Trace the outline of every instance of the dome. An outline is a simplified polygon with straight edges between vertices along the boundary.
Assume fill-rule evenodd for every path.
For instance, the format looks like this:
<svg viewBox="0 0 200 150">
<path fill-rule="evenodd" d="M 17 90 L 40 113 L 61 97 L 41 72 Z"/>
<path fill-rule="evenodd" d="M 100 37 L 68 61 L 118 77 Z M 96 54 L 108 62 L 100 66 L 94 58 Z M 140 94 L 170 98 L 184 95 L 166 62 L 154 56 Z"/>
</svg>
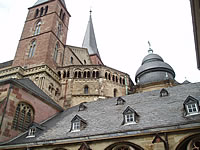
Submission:
<svg viewBox="0 0 200 150">
<path fill-rule="evenodd" d="M 135 79 L 136 83 L 142 84 L 146 84 L 156 82 L 163 81 L 167 79 L 173 79 L 173 81 L 175 77 L 175 73 L 173 69 L 169 64 L 165 63 L 163 59 L 159 55 L 151 53 L 144 57 L 142 64 L 139 68 L 136 73 Z"/>
</svg>

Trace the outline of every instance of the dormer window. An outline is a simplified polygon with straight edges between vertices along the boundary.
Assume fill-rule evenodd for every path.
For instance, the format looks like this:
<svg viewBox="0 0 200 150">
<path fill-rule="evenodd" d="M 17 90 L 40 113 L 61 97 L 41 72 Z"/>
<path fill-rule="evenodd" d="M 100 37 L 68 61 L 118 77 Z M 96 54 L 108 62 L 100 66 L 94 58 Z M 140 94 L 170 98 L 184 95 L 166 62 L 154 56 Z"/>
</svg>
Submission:
<svg viewBox="0 0 200 150">
<path fill-rule="evenodd" d="M 160 92 L 160 97 L 164 97 L 169 95 L 168 91 L 166 89 L 162 89 Z"/>
<path fill-rule="evenodd" d="M 116 106 L 117 105 L 124 105 L 126 101 L 120 97 L 118 97 L 117 102 Z"/>
<path fill-rule="evenodd" d="M 72 131 L 75 132 L 80 131 L 80 121 L 76 121 L 78 122 L 73 122 Z"/>
<path fill-rule="evenodd" d="M 84 105 L 86 102 L 84 102 L 80 104 L 79 107 L 79 111 L 83 111 L 88 108 Z"/>
<path fill-rule="evenodd" d="M 123 124 L 126 125 L 132 124 L 136 124 L 136 121 L 138 116 L 136 112 L 137 111 L 134 111 L 129 105 L 123 113 L 124 119 Z"/>
<path fill-rule="evenodd" d="M 84 120 L 79 116 L 77 115 L 72 119 L 71 124 L 71 132 L 78 132 L 82 130 L 86 127 L 87 124 L 85 120 Z"/>
<path fill-rule="evenodd" d="M 192 104 L 190 104 L 186 105 L 187 109 L 187 110 L 189 114 L 198 113 L 198 108 L 196 103 Z"/>
<path fill-rule="evenodd" d="M 186 116 L 188 116 L 200 114 L 199 109 L 199 101 L 193 97 L 192 96 L 188 96 L 183 105 L 184 105 L 185 110 L 186 114 Z"/>
<path fill-rule="evenodd" d="M 29 127 L 28 136 L 25 138 L 30 138 L 35 137 L 36 129 L 36 127 L 31 127 L 30 129 Z"/>
</svg>

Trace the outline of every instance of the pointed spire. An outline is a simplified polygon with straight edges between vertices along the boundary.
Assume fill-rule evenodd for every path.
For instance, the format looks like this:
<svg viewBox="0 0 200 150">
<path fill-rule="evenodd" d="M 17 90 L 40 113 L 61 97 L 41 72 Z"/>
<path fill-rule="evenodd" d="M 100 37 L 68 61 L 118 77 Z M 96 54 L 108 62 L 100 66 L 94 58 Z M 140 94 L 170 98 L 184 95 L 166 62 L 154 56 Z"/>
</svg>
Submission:
<svg viewBox="0 0 200 150">
<path fill-rule="evenodd" d="M 93 26 L 91 13 L 93 12 L 90 10 L 90 15 L 88 23 L 86 32 L 84 38 L 82 46 L 83 48 L 87 48 L 90 55 L 96 54 L 100 59 L 100 54 L 99 54 L 96 42 L 96 40 Z"/>
</svg>

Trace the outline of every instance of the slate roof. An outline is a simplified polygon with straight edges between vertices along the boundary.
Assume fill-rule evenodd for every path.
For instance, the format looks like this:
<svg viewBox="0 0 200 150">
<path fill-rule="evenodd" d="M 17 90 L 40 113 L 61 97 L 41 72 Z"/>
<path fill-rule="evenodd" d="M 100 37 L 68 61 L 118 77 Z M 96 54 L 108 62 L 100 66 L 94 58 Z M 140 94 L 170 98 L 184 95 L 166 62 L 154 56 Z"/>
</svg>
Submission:
<svg viewBox="0 0 200 150">
<path fill-rule="evenodd" d="M 101 135 L 111 135 L 108 137 L 124 135 L 135 135 L 145 133 L 149 133 L 162 131 L 170 129 L 170 130 L 177 129 L 186 128 L 190 128 L 194 126 L 199 127 L 200 125 L 200 115 L 186 117 L 184 111 L 183 103 L 187 98 L 188 96 L 192 96 L 200 101 L 200 83 L 192 83 L 188 84 L 179 85 L 174 87 L 166 88 L 170 95 L 165 97 L 160 97 L 160 90 L 135 94 L 130 95 L 122 97 L 126 101 L 124 105 L 116 105 L 117 101 L 117 98 L 115 98 L 86 103 L 84 105 L 88 108 L 83 111 L 78 111 L 79 106 L 72 107 L 61 113 L 52 119 L 44 123 L 43 125 L 46 129 L 37 134 L 36 138 L 26 139 L 24 135 L 13 141 L 9 143 L 10 145 L 14 144 L 25 143 L 36 143 L 39 141 L 49 141 L 53 140 L 55 142 L 56 139 L 67 139 L 73 141 L 74 138 L 87 137 L 87 139 L 93 139 L 90 137 L 95 136 L 96 139 Z M 135 110 L 139 117 L 139 121 L 135 124 L 125 125 L 122 124 L 123 120 L 123 112 L 128 106 Z M 70 132 L 71 124 L 71 120 L 77 115 L 84 119 L 87 123 L 86 128 L 78 132 Z"/>
<path fill-rule="evenodd" d="M 13 60 L 11 60 L 6 62 L 0 63 L 0 69 L 11 66 L 13 62 Z"/>
<path fill-rule="evenodd" d="M 32 6 L 36 6 L 49 1 L 51 0 L 39 0 Z M 61 0 L 61 1 L 66 8 L 65 0 Z"/>
<path fill-rule="evenodd" d="M 90 15 L 88 23 L 86 32 L 84 38 L 82 46 L 83 48 L 87 48 L 90 55 L 95 55 L 93 54 L 99 55 L 97 56 L 101 59 L 97 46 L 95 35 L 94 30 L 93 24 L 92 21 L 91 12 L 90 10 Z"/>
<path fill-rule="evenodd" d="M 11 83 L 15 85 L 15 84 L 20 86 L 27 90 L 29 92 L 34 94 L 42 99 L 45 103 L 49 104 L 55 108 L 60 111 L 63 111 L 63 108 L 56 103 L 45 93 L 38 87 L 34 84 L 34 82 L 27 78 L 23 78 L 25 79 L 9 79 L 1 81 L 0 80 L 0 85 L 4 84 Z"/>
</svg>

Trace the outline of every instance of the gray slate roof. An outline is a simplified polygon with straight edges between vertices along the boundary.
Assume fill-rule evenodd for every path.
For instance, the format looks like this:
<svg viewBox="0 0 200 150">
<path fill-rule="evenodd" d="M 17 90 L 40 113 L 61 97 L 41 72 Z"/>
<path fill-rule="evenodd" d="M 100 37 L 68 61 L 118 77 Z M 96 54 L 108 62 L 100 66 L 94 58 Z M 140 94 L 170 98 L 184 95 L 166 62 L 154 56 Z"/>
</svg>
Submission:
<svg viewBox="0 0 200 150">
<path fill-rule="evenodd" d="M 161 130 L 174 129 L 180 128 L 179 129 L 186 127 L 189 128 L 193 125 L 200 126 L 200 115 L 198 115 L 187 117 L 184 114 L 183 104 L 188 96 L 192 96 L 200 101 L 200 83 L 188 83 L 190 84 L 179 85 L 174 87 L 166 88 L 170 95 L 165 97 L 160 97 L 160 90 L 135 94 L 130 95 L 122 97 L 126 102 L 124 105 L 116 105 L 117 101 L 117 98 L 102 100 L 97 101 L 83 104 L 88 108 L 83 111 L 78 111 L 79 107 L 77 106 L 71 108 L 61 113 L 54 118 L 48 121 L 42 125 L 47 129 L 37 134 L 36 138 L 26 139 L 25 135 L 13 141 L 9 144 L 25 143 L 41 141 L 45 141 L 59 139 L 71 139 L 81 137 L 90 137 L 94 135 L 106 135 L 111 134 L 115 136 L 119 135 L 123 133 L 134 135 L 144 133 L 157 132 Z M 138 114 L 139 118 L 138 123 L 129 125 L 123 125 L 123 112 L 128 106 L 132 108 Z M 77 115 L 84 119 L 87 123 L 87 127 L 79 132 L 70 132 L 71 126 L 71 120 Z"/>
<path fill-rule="evenodd" d="M 27 78 L 23 78 L 25 79 L 9 79 L 1 81 L 0 80 L 0 85 L 4 84 L 11 83 L 15 85 L 21 86 L 22 87 L 31 93 L 32 93 L 41 98 L 45 103 L 49 104 L 55 108 L 60 111 L 63 111 L 63 108 L 56 103 L 45 93 L 38 87 L 36 86 L 34 82 Z"/>
<path fill-rule="evenodd" d="M 52 0 L 39 0 L 32 6 L 36 6 L 46 2 L 50 1 Z M 61 1 L 66 8 L 65 0 L 61 0 Z"/>
<path fill-rule="evenodd" d="M 94 54 L 98 55 L 99 58 L 101 58 L 99 53 L 98 50 L 95 36 L 94 29 L 92 21 L 91 13 L 89 19 L 86 32 L 84 38 L 82 46 L 83 48 L 87 48 L 90 55 L 94 55 Z"/>
<path fill-rule="evenodd" d="M 11 66 L 13 62 L 13 60 L 11 60 L 6 62 L 0 63 L 0 69 Z"/>
</svg>

